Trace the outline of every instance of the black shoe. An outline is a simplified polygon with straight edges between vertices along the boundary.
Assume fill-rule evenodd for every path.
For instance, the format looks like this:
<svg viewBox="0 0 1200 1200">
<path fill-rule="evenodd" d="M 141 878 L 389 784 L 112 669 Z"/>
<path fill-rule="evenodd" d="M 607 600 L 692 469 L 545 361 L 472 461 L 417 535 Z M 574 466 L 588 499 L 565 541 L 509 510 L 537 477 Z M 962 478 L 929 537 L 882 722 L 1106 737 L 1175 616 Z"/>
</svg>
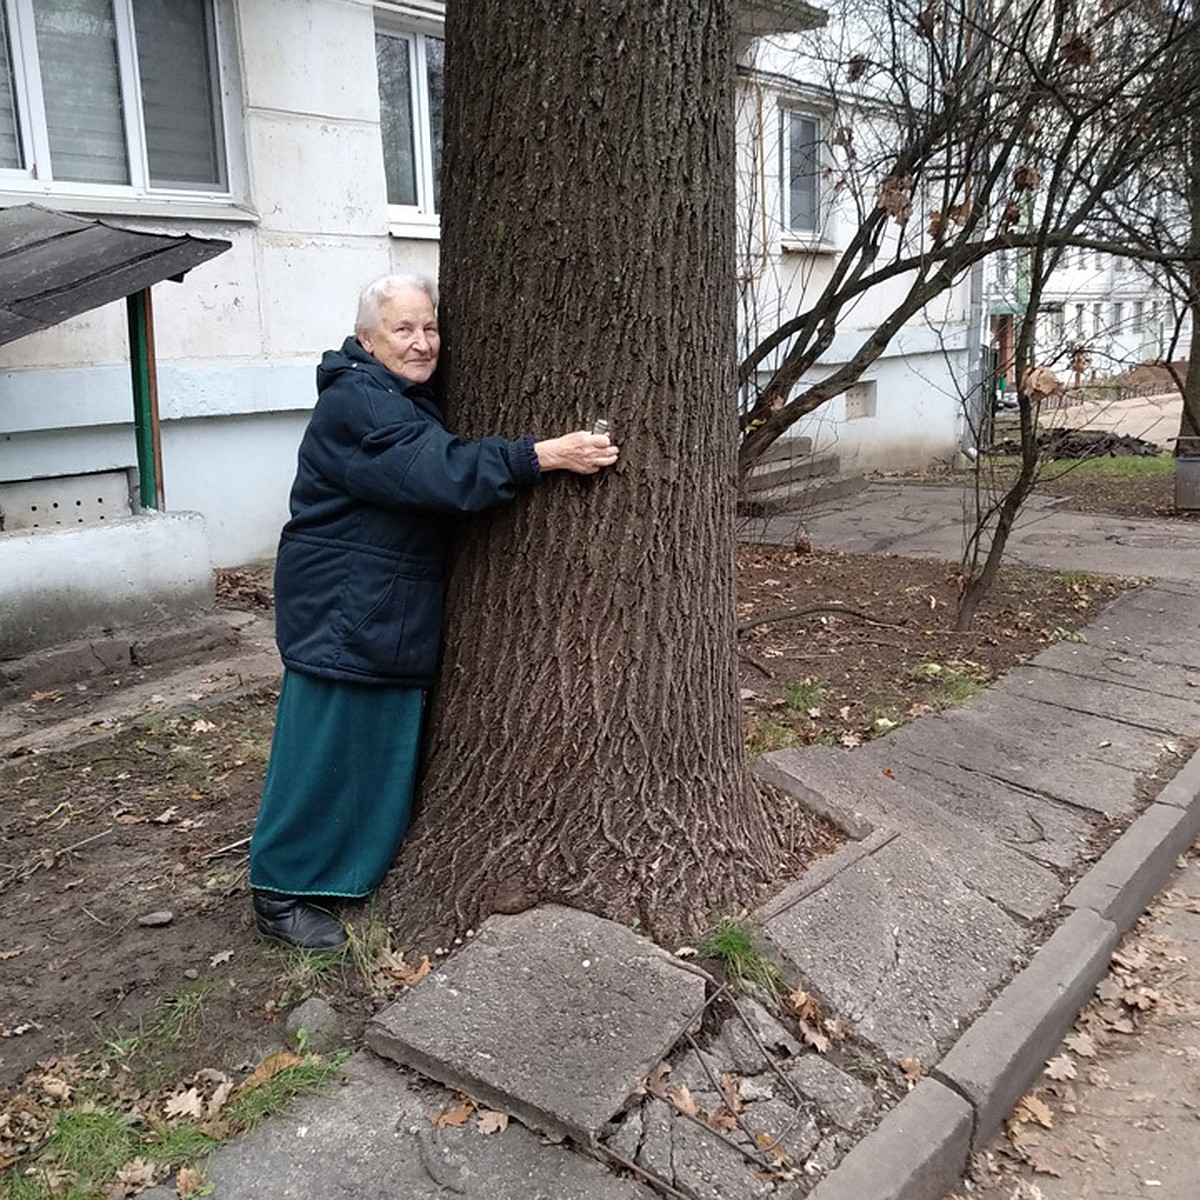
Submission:
<svg viewBox="0 0 1200 1200">
<path fill-rule="evenodd" d="M 258 932 L 265 937 L 299 949 L 313 951 L 335 951 L 344 948 L 348 939 L 342 924 L 331 915 L 297 898 L 270 892 L 253 891 L 253 904 Z"/>
</svg>

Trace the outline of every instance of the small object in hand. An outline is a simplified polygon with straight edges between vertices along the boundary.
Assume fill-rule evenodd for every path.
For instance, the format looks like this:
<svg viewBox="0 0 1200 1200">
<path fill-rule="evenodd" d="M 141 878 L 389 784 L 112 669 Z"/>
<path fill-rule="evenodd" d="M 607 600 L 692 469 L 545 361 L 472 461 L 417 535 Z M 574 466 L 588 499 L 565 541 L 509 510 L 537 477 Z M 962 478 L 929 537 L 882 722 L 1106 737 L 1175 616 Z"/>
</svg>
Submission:
<svg viewBox="0 0 1200 1200">
<path fill-rule="evenodd" d="M 610 436 L 610 425 L 609 420 L 605 417 L 598 417 L 592 420 L 591 432 L 596 435 Z"/>
</svg>

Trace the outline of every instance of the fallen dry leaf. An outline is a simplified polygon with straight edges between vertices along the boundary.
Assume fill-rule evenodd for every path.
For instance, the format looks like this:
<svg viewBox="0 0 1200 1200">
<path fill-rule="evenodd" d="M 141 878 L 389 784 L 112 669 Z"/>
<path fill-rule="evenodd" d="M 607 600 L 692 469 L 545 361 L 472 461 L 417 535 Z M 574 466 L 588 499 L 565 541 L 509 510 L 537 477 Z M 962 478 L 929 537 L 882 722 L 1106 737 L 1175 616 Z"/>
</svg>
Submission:
<svg viewBox="0 0 1200 1200">
<path fill-rule="evenodd" d="M 830 1047 L 830 1039 L 815 1026 L 805 1019 L 800 1019 L 797 1024 L 804 1041 L 820 1054 L 826 1054 Z"/>
<path fill-rule="evenodd" d="M 209 964 L 210 968 L 214 968 L 222 965 L 230 961 L 233 956 L 233 950 L 225 950 L 215 954 L 209 958 Z"/>
<path fill-rule="evenodd" d="M 304 1061 L 300 1055 L 290 1050 L 285 1050 L 274 1053 L 266 1058 L 244 1082 L 238 1091 L 244 1094 L 282 1071 L 299 1064 Z"/>
<path fill-rule="evenodd" d="M 660 1098 L 665 1095 L 665 1080 L 671 1069 L 670 1065 L 666 1060 L 662 1060 L 647 1074 L 643 1086 L 645 1091 Z"/>
<path fill-rule="evenodd" d="M 699 1106 L 689 1089 L 685 1086 L 679 1086 L 668 1091 L 668 1097 L 679 1111 L 689 1116 L 699 1116 L 701 1111 Z"/>
<path fill-rule="evenodd" d="M 1048 1106 L 1035 1093 L 1030 1093 L 1018 1101 L 1010 1116 L 1010 1120 L 1020 1123 L 1035 1122 L 1048 1130 L 1053 1127 L 1053 1116 Z"/>
<path fill-rule="evenodd" d="M 1078 1074 L 1074 1063 L 1069 1054 L 1063 1053 L 1048 1061 L 1043 1072 L 1050 1078 L 1057 1081 L 1075 1079 Z"/>
<path fill-rule="evenodd" d="M 475 1105 L 470 1100 L 465 1100 L 461 1103 L 438 1114 L 429 1115 L 429 1121 L 439 1129 L 450 1127 L 459 1128 L 465 1125 L 475 1111 Z"/>
<path fill-rule="evenodd" d="M 724 1072 L 720 1078 L 722 1100 L 730 1113 L 737 1113 L 743 1111 L 744 1107 L 740 1093 L 740 1080 L 738 1076 L 729 1072 Z"/>
<path fill-rule="evenodd" d="M 198 1192 L 204 1181 L 202 1174 L 193 1168 L 183 1167 L 178 1172 L 176 1176 L 176 1191 L 181 1200 L 187 1200 Z"/>
<path fill-rule="evenodd" d="M 491 1110 L 480 1110 L 477 1124 L 481 1134 L 490 1135 L 505 1130 L 509 1121 L 508 1115 L 502 1112 Z"/>
<path fill-rule="evenodd" d="M 781 1143 L 776 1143 L 775 1137 L 768 1133 L 763 1132 L 757 1134 L 755 1139 L 758 1145 L 765 1150 L 769 1156 L 777 1161 L 781 1161 L 787 1157 L 787 1148 Z"/>
<path fill-rule="evenodd" d="M 1085 1032 L 1075 1032 L 1064 1039 L 1064 1045 L 1076 1054 L 1084 1058 L 1094 1058 L 1097 1054 L 1096 1046 L 1093 1038 Z"/>
<path fill-rule="evenodd" d="M 202 1118 L 205 1113 L 205 1104 L 196 1087 L 191 1087 L 185 1091 L 172 1096 L 164 1103 L 164 1113 L 169 1118 Z"/>
<path fill-rule="evenodd" d="M 138 1190 L 143 1190 L 152 1186 L 155 1181 L 155 1163 L 139 1157 L 126 1162 L 116 1173 L 116 1178 L 122 1183 L 130 1186 Z"/>
<path fill-rule="evenodd" d="M 20 956 L 25 952 L 24 948 L 20 948 L 14 950 L 0 951 L 0 961 L 5 961 L 13 959 Z"/>
<path fill-rule="evenodd" d="M 912 1056 L 908 1056 L 899 1061 L 899 1065 L 906 1079 L 911 1083 L 916 1083 L 920 1081 L 923 1076 L 923 1069 L 922 1064 L 919 1058 Z"/>
</svg>

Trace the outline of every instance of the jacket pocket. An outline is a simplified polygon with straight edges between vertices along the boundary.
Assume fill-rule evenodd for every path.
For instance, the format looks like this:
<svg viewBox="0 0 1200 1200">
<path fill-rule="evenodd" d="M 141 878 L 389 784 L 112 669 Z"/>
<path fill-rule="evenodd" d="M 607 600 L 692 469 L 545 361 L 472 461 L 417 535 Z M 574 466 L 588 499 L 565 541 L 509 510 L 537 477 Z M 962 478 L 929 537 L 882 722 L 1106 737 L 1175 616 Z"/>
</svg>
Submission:
<svg viewBox="0 0 1200 1200">
<path fill-rule="evenodd" d="M 393 561 L 369 554 L 356 556 L 355 568 L 346 593 L 346 610 L 342 615 L 339 666 L 348 670 L 377 676 L 425 680 L 435 675 L 440 654 L 444 586 L 440 578 L 410 573 Z"/>
</svg>

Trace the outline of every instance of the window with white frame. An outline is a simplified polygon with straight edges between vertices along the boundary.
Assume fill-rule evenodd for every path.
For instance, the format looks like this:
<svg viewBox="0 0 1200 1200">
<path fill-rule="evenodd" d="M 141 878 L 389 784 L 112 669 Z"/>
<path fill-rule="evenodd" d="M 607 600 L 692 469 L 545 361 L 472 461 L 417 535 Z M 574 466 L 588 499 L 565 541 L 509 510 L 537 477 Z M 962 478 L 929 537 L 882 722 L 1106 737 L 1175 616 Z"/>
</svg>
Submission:
<svg viewBox="0 0 1200 1200">
<path fill-rule="evenodd" d="M 79 193 L 228 192 L 228 183 L 212 0 L 0 0 L 0 33 L 4 50 L 0 97 L 0 186 L 20 188 L 23 180 Z"/>
<path fill-rule="evenodd" d="M 379 20 L 376 26 L 376 45 L 381 111 L 381 123 L 388 203 L 399 220 L 435 223 L 440 207 L 440 178 L 444 92 L 444 40 L 431 34 L 402 30 Z"/>
<path fill-rule="evenodd" d="M 783 224 L 785 232 L 811 237 L 819 233 L 821 226 L 821 156 L 820 147 L 821 125 L 818 117 L 785 108 L 781 113 L 781 160 L 780 169 L 783 210 Z"/>
</svg>

